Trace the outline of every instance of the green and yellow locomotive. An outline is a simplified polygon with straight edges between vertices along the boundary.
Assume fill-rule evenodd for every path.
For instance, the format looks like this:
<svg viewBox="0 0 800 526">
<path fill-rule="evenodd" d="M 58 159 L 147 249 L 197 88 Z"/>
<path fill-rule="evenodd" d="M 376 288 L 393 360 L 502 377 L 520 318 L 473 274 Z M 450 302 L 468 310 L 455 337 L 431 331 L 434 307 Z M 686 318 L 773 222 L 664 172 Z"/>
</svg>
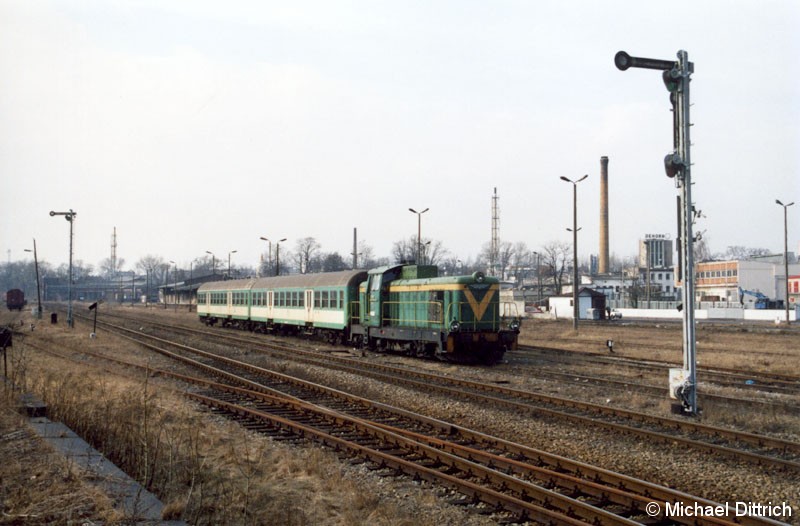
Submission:
<svg viewBox="0 0 800 526">
<path fill-rule="evenodd" d="M 439 276 L 436 266 L 399 265 L 378 268 L 368 272 L 368 280 L 359 287 L 360 316 L 358 324 L 351 328 L 353 338 L 374 350 L 391 349 L 405 351 L 412 355 L 434 357 L 450 361 L 492 363 L 499 361 L 506 350 L 516 348 L 519 325 L 519 317 L 502 316 L 499 280 L 479 272 L 466 276 Z"/>
</svg>

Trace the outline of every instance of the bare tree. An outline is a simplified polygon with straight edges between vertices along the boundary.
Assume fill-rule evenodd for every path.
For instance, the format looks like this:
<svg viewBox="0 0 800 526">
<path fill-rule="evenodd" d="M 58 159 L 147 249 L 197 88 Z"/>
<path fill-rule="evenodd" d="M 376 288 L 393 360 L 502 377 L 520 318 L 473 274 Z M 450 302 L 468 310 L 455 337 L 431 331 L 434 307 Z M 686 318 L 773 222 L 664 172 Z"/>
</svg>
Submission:
<svg viewBox="0 0 800 526">
<path fill-rule="evenodd" d="M 702 236 L 698 235 L 699 239 L 696 239 L 693 244 L 693 254 L 695 262 L 711 261 L 713 258 L 710 248 L 707 234 Z"/>
<path fill-rule="evenodd" d="M 553 241 L 543 246 L 542 257 L 542 265 L 546 268 L 548 273 L 552 276 L 556 295 L 560 295 L 562 292 L 564 275 L 567 269 L 567 263 L 571 261 L 572 257 L 572 249 L 571 244 L 559 241 Z"/>
<path fill-rule="evenodd" d="M 107 278 L 112 278 L 118 274 L 121 270 L 125 262 L 124 258 L 118 258 L 116 261 L 116 268 L 112 263 L 111 258 L 104 258 L 99 264 L 99 271 L 101 275 Z"/>
<path fill-rule="evenodd" d="M 295 249 L 295 260 L 297 264 L 298 271 L 302 274 L 305 274 L 314 271 L 311 264 L 313 259 L 320 250 L 321 246 L 314 237 L 307 237 L 298 240 Z"/>
<path fill-rule="evenodd" d="M 165 261 L 161 256 L 147 255 L 138 260 L 134 267 L 142 273 L 149 273 L 151 285 L 163 283 L 165 282 Z"/>
<path fill-rule="evenodd" d="M 394 242 L 392 250 L 392 257 L 395 263 L 400 263 L 414 261 L 416 261 L 417 249 L 417 238 L 413 236 L 410 238 L 404 239 Z"/>
<path fill-rule="evenodd" d="M 737 260 L 745 260 L 760 256 L 765 256 L 771 253 L 768 249 L 762 248 L 752 248 L 741 246 L 728 246 L 725 253 L 721 255 L 720 259 Z"/>
<path fill-rule="evenodd" d="M 430 265 L 438 265 L 449 253 L 441 241 L 422 238 L 419 248 L 420 252 L 420 261 L 416 263 Z M 396 241 L 393 246 L 392 253 L 395 262 L 408 262 L 417 260 L 417 237 L 413 236 L 409 238 Z"/>
<path fill-rule="evenodd" d="M 524 242 L 516 242 L 513 247 L 513 253 L 511 259 L 510 270 L 510 274 L 514 276 L 515 282 L 519 285 L 521 284 L 523 279 L 530 269 L 531 265 L 531 253 Z"/>
<path fill-rule="evenodd" d="M 515 252 L 514 244 L 506 241 L 500 241 L 497 247 L 497 253 L 492 258 L 492 247 L 490 242 L 485 243 L 479 256 L 480 260 L 484 262 L 488 274 L 492 275 L 497 271 L 497 277 L 501 279 L 505 279 L 506 273 L 510 266 Z M 491 268 L 492 261 L 494 261 L 494 268 Z"/>
<path fill-rule="evenodd" d="M 363 241 L 358 242 L 358 256 L 357 260 L 358 264 L 358 268 L 373 268 L 377 266 L 376 261 L 374 255 L 374 251 L 372 247 L 368 245 Z"/>
<path fill-rule="evenodd" d="M 329 272 L 340 271 L 348 269 L 349 267 L 344 260 L 341 255 L 337 252 L 333 252 L 325 255 L 321 258 L 321 272 Z"/>
</svg>

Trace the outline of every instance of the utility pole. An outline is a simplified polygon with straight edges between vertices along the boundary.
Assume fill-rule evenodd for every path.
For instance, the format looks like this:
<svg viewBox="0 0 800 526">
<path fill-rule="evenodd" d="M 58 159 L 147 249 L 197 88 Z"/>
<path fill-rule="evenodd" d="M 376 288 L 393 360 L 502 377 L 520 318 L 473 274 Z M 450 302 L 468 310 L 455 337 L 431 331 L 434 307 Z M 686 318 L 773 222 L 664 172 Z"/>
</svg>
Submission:
<svg viewBox="0 0 800 526">
<path fill-rule="evenodd" d="M 279 251 L 280 243 L 285 242 L 288 238 L 284 238 L 279 240 L 276 242 L 276 268 L 275 275 L 278 276 L 280 275 L 280 260 Z"/>
<path fill-rule="evenodd" d="M 578 256 L 577 233 L 579 229 L 577 226 L 577 184 L 587 178 L 588 174 L 575 181 L 561 175 L 560 179 L 573 184 L 573 228 L 567 230 L 573 232 L 573 328 L 577 333 L 578 329 L 580 311 L 579 304 L 579 286 L 578 281 L 579 277 L 578 266 Z"/>
<path fill-rule="evenodd" d="M 624 71 L 632 67 L 662 71 L 662 79 L 668 91 L 673 113 L 673 150 L 663 159 L 667 176 L 674 179 L 679 192 L 678 220 L 680 242 L 679 273 L 682 277 L 683 349 L 683 369 L 670 369 L 670 397 L 680 401 L 681 405 L 676 412 L 693 416 L 698 414 L 696 366 L 696 331 L 694 307 L 695 287 L 692 227 L 694 216 L 691 193 L 690 88 L 691 76 L 694 72 L 694 64 L 688 61 L 688 52 L 681 50 L 677 53 L 678 61 L 633 57 L 622 51 L 615 54 L 614 61 L 617 68 Z"/>
<path fill-rule="evenodd" d="M 358 268 L 358 261 L 357 238 L 357 229 L 355 226 L 353 229 L 353 247 L 352 258 L 353 256 L 352 265 L 353 270 Z"/>
<path fill-rule="evenodd" d="M 34 237 L 33 242 L 33 253 L 34 257 L 36 278 L 37 290 L 37 302 L 38 306 L 37 315 L 36 314 L 37 319 L 42 319 L 42 305 L 41 298 L 40 279 L 38 263 L 37 251 L 36 246 L 36 241 Z M 28 249 L 24 249 L 25 252 L 32 252 Z"/>
<path fill-rule="evenodd" d="M 787 211 L 788 207 L 794 205 L 794 201 L 786 204 L 776 199 L 777 204 L 783 207 L 784 211 L 784 259 L 785 281 L 785 318 L 787 326 L 790 325 L 789 304 L 789 282 L 788 259 L 788 232 Z"/>
<path fill-rule="evenodd" d="M 420 212 L 418 212 L 412 208 L 407 209 L 418 216 L 418 230 L 416 256 L 416 264 L 421 266 L 421 249 L 422 245 L 421 238 L 421 216 L 429 210 L 429 208 L 426 208 Z"/>
<path fill-rule="evenodd" d="M 497 276 L 497 269 L 499 257 L 499 197 L 497 194 L 497 189 L 495 186 L 492 198 L 492 227 L 491 234 L 490 257 L 490 272 L 492 276 Z M 501 281 L 504 276 L 500 276 Z"/>
<path fill-rule="evenodd" d="M 68 300 L 67 323 L 68 327 L 73 328 L 74 324 L 72 303 L 73 293 L 73 238 L 73 225 L 75 217 L 78 214 L 71 209 L 67 212 L 60 212 L 50 211 L 50 216 L 63 215 L 70 224 L 69 260 L 68 293 Z"/>
</svg>

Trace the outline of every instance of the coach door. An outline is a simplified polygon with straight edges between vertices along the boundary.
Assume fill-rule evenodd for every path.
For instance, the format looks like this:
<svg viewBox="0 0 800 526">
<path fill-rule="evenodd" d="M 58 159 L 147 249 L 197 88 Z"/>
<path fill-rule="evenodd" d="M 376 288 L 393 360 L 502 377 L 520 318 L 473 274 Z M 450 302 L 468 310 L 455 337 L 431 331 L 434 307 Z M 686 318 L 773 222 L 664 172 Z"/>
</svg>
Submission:
<svg viewBox="0 0 800 526">
<path fill-rule="evenodd" d="M 314 321 L 314 290 L 305 290 L 305 305 L 307 313 L 306 316 L 306 320 L 310 322 Z"/>
<path fill-rule="evenodd" d="M 368 325 L 373 326 L 381 326 L 381 311 L 382 307 L 381 302 L 381 294 L 382 274 L 373 274 L 369 276 L 368 291 L 369 302 Z"/>
</svg>

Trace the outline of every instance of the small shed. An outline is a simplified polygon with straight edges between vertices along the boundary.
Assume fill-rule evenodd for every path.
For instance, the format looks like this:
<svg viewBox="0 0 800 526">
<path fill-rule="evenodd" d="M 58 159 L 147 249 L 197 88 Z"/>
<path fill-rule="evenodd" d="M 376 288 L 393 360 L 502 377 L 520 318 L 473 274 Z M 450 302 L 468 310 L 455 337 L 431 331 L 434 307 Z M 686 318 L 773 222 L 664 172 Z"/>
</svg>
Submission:
<svg viewBox="0 0 800 526">
<path fill-rule="evenodd" d="M 605 295 L 585 287 L 578 290 L 579 314 L 579 319 L 606 319 L 606 299 Z M 550 313 L 556 316 L 569 319 L 573 319 L 573 297 L 571 293 L 564 295 L 549 297 Z M 597 313 L 596 317 L 592 315 L 592 309 Z"/>
</svg>

